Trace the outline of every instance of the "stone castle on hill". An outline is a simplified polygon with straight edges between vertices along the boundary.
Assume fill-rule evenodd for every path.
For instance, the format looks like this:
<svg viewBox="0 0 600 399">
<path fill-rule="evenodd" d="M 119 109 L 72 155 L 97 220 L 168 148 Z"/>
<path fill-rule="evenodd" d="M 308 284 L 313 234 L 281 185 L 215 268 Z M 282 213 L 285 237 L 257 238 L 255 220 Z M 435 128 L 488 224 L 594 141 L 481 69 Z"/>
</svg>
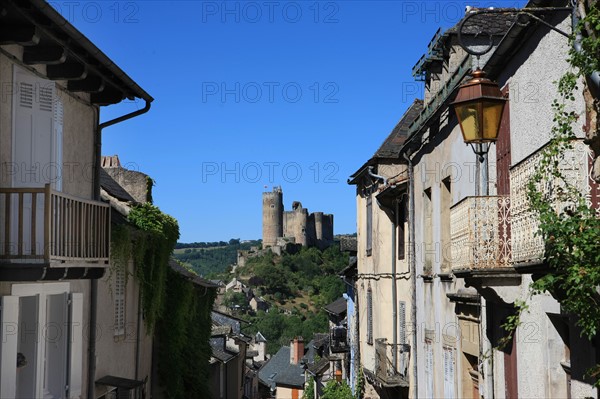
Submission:
<svg viewBox="0 0 600 399">
<path fill-rule="evenodd" d="M 320 212 L 309 213 L 307 209 L 302 207 L 301 203 L 297 201 L 292 202 L 292 210 L 288 211 L 284 211 L 283 200 L 283 193 L 281 187 L 274 187 L 272 192 L 263 192 L 263 248 L 279 246 L 284 246 L 289 243 L 295 243 L 303 246 L 323 248 L 330 246 L 334 242 L 333 225 L 333 215 Z"/>
</svg>

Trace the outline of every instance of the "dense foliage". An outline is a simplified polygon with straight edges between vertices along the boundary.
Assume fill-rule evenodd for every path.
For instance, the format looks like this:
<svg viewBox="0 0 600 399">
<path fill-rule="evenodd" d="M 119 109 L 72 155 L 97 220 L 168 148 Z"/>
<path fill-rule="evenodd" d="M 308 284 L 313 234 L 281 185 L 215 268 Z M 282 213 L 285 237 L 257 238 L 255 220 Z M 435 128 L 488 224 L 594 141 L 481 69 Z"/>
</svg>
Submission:
<svg viewBox="0 0 600 399">
<path fill-rule="evenodd" d="M 167 272 L 166 311 L 157 326 L 157 334 L 159 342 L 159 375 L 161 383 L 167 398 L 206 398 L 210 397 L 208 382 L 210 378 L 209 362 L 212 351 L 210 346 L 211 322 L 211 311 L 216 295 L 216 290 L 196 286 L 178 273 L 169 268 Z"/>
<path fill-rule="evenodd" d="M 218 275 L 226 272 L 230 266 L 237 262 L 237 250 L 248 250 L 253 246 L 260 246 L 260 241 L 252 241 L 241 243 L 239 239 L 231 239 L 228 243 L 224 242 L 181 244 L 177 244 L 178 250 L 173 255 L 176 259 L 190 265 L 196 273 L 207 278 L 218 278 Z"/>
<path fill-rule="evenodd" d="M 140 285 L 144 318 L 148 331 L 153 332 L 158 345 L 158 375 L 167 398 L 209 397 L 209 360 L 212 352 L 209 343 L 211 331 L 211 312 L 217 290 L 199 288 L 187 279 L 170 268 L 169 264 L 171 252 L 179 236 L 179 228 L 176 220 L 148 202 L 134 207 L 127 216 L 129 224 L 116 226 L 112 231 L 111 262 L 112 268 L 126 270 L 127 261 L 133 256 L 136 279 Z"/>
<path fill-rule="evenodd" d="M 177 221 L 172 217 L 161 212 L 159 208 L 149 203 L 145 203 L 134 207 L 128 215 L 128 221 L 138 229 L 134 237 L 133 251 L 137 277 L 140 283 L 142 291 L 142 304 L 144 312 L 144 321 L 151 331 L 156 321 L 163 311 L 164 300 L 166 289 L 166 274 L 172 250 L 179 237 L 179 229 Z"/>
<path fill-rule="evenodd" d="M 345 289 L 343 281 L 338 277 L 338 273 L 348 264 L 348 256 L 335 247 L 331 247 L 323 251 L 313 248 L 304 248 L 298 253 L 279 256 L 268 253 L 266 255 L 250 259 L 245 267 L 241 267 L 236 270 L 239 279 L 247 281 L 257 295 L 262 295 L 266 300 L 271 302 L 271 307 L 268 312 L 259 311 L 254 315 L 243 316 L 252 323 L 244 329 L 246 333 L 253 334 L 259 331 L 269 340 L 268 350 L 271 354 L 276 353 L 282 345 L 287 345 L 294 336 L 302 336 L 309 341 L 315 333 L 324 333 L 328 331 L 328 318 L 323 307 L 342 296 Z"/>
</svg>

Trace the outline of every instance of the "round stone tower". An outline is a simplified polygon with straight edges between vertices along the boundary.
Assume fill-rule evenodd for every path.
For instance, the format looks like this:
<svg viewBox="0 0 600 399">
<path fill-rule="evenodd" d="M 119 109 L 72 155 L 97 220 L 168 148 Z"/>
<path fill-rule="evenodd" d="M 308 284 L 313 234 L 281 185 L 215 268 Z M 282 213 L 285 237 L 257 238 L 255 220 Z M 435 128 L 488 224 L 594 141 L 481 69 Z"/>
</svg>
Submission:
<svg viewBox="0 0 600 399">
<path fill-rule="evenodd" d="M 263 248 L 276 245 L 277 239 L 279 237 L 283 237 L 283 195 L 281 187 L 274 187 L 272 192 L 263 192 Z"/>
</svg>

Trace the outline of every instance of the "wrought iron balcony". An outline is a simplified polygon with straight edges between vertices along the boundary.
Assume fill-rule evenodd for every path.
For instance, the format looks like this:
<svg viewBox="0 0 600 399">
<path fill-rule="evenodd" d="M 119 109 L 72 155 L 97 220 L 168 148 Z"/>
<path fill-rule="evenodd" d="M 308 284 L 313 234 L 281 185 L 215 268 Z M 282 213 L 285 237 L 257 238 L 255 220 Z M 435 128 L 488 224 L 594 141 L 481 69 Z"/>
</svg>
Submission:
<svg viewBox="0 0 600 399">
<path fill-rule="evenodd" d="M 390 387 L 397 386 L 408 387 L 408 370 L 410 358 L 410 346 L 406 344 L 399 344 L 395 346 L 388 344 L 386 338 L 380 338 L 375 340 L 375 376 L 380 383 Z M 394 363 L 393 351 L 396 351 L 396 366 Z"/>
<path fill-rule="evenodd" d="M 24 264 L 53 266 L 65 268 L 74 265 L 80 266 L 90 263 L 97 267 L 105 267 L 109 262 L 110 239 L 110 208 L 108 204 L 79 198 L 55 191 L 47 184 L 44 188 L 0 188 L 0 252 L 0 263 L 16 265 Z"/>
<path fill-rule="evenodd" d="M 544 242 L 542 237 L 536 234 L 539 228 L 539 221 L 537 215 L 529 209 L 529 201 L 527 197 L 528 184 L 535 172 L 536 165 L 541 161 L 543 148 L 542 148 L 511 168 L 510 173 L 511 199 L 512 203 L 511 212 L 512 256 L 514 265 L 535 264 L 541 264 L 544 257 Z M 589 205 L 598 208 L 599 198 L 598 184 L 591 179 L 592 154 L 588 146 L 581 140 L 573 140 L 573 149 L 568 151 L 563 158 L 560 164 L 561 173 L 578 188 L 579 192 L 585 196 Z M 542 188 L 547 193 L 561 183 L 557 180 Z M 559 202 L 552 204 L 559 213 L 569 204 Z"/>
<path fill-rule="evenodd" d="M 495 271 L 511 268 L 510 199 L 506 196 L 480 196 L 465 198 L 451 208 L 451 252 L 452 268 L 454 273 L 462 271 Z"/>
<path fill-rule="evenodd" d="M 330 349 L 332 353 L 341 353 L 349 351 L 349 344 L 347 338 L 347 328 L 341 326 L 337 326 L 330 329 L 330 337 L 329 335 L 330 343 Z"/>
</svg>

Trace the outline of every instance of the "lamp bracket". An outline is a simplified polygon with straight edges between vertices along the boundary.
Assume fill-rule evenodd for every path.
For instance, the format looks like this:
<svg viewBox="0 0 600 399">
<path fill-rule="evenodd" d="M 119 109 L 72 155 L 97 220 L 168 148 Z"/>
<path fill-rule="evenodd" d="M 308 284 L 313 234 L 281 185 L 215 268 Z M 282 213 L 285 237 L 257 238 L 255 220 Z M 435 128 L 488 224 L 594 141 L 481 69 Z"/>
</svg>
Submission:
<svg viewBox="0 0 600 399">
<path fill-rule="evenodd" d="M 474 152 L 478 157 L 478 159 L 482 164 L 485 160 L 485 158 L 488 153 L 491 146 L 491 142 L 486 142 L 482 143 L 469 143 L 472 148 Z"/>
<path fill-rule="evenodd" d="M 534 19 L 542 24 L 568 38 L 572 37 L 571 35 L 557 28 L 535 14 L 536 13 L 540 14 L 549 12 L 568 11 L 572 12 L 575 7 L 542 7 L 538 8 L 524 8 L 519 10 L 503 9 L 485 9 L 469 12 L 460 23 L 458 29 L 458 43 L 466 52 L 472 55 L 480 56 L 489 52 L 493 47 L 493 35 L 488 32 L 489 40 L 489 45 L 484 49 L 479 51 L 470 49 L 464 42 L 463 37 L 463 29 L 466 22 L 474 16 L 482 14 L 495 14 L 514 15 L 514 23 L 520 26 L 526 26 L 529 22 L 529 20 L 522 21 L 521 17 L 525 16 Z M 486 33 L 484 32 L 479 32 L 474 35 L 477 36 Z"/>
</svg>

